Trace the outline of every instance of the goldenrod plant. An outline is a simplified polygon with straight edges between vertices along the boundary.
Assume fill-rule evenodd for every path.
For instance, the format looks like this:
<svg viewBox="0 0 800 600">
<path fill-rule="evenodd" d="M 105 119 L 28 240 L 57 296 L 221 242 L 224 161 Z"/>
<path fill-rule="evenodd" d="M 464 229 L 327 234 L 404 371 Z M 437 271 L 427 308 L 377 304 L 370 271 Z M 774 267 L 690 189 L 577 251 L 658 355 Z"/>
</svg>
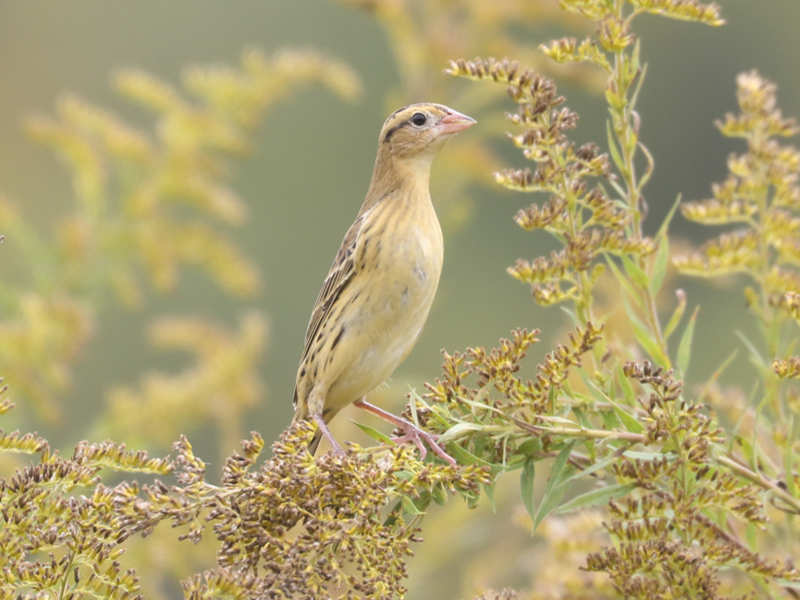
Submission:
<svg viewBox="0 0 800 600">
<path fill-rule="evenodd" d="M 248 208 L 231 186 L 231 159 L 239 157 L 251 146 L 250 138 L 270 108 L 298 87 L 318 80 L 344 100 L 354 100 L 361 93 L 360 80 L 348 66 L 309 50 L 284 50 L 270 57 L 255 49 L 243 52 L 240 66 L 195 66 L 184 71 L 182 90 L 143 71 L 121 70 L 112 78 L 119 94 L 154 115 L 151 131 L 136 127 L 111 112 L 69 93 L 58 99 L 55 116 L 33 116 L 26 125 L 34 139 L 48 145 L 67 166 L 72 177 L 74 201 L 68 214 L 47 235 L 35 231 L 15 202 L 0 197 L 0 224 L 7 240 L 3 248 L 9 262 L 17 266 L 3 288 L 4 319 L 0 324 L 4 344 L 0 344 L 0 369 L 7 374 L 7 382 L 45 418 L 57 421 L 60 407 L 57 398 L 70 381 L 70 360 L 90 337 L 98 311 L 115 297 L 131 308 L 143 303 L 148 280 L 154 289 L 165 293 L 176 287 L 181 268 L 193 264 L 206 273 L 223 292 L 239 299 L 254 298 L 261 286 L 260 275 L 252 260 L 243 254 L 229 232 L 244 223 Z"/>
<path fill-rule="evenodd" d="M 800 153 L 784 141 L 797 127 L 777 109 L 776 86 L 753 71 L 737 79 L 739 112 L 720 121 L 722 134 L 743 138 L 748 150 L 729 159 L 730 177 L 713 187 L 710 201 L 676 203 L 661 223 L 648 223 L 644 191 L 657 161 L 640 138 L 642 117 L 635 106 L 647 74 L 635 25 L 645 13 L 717 27 L 725 23 L 717 5 L 693 0 L 559 0 L 574 28 L 594 32 L 581 40 L 565 38 L 541 46 L 545 57 L 594 69 L 608 112 L 607 139 L 583 144 L 571 138 L 578 119 L 549 73 L 512 58 L 452 58 L 447 73 L 471 80 L 487 107 L 498 84 L 510 94 L 509 138 L 530 166 L 497 170 L 496 183 L 534 198 L 513 220 L 532 235 L 549 235 L 558 246 L 549 255 L 518 260 L 508 273 L 529 286 L 535 302 L 566 314 L 571 324 L 557 345 L 529 360 L 543 331 L 519 328 L 492 347 L 445 353 L 440 377 L 409 397 L 404 418 L 434 434 L 456 466 L 362 425 L 378 443 L 312 456 L 307 447 L 317 433 L 315 424 L 300 420 L 288 428 L 263 459 L 264 440 L 254 431 L 226 459 L 218 478 L 194 452 L 188 432 L 150 431 L 135 413 L 169 411 L 190 429 L 212 414 L 223 422 L 224 445 L 239 435 L 243 410 L 259 398 L 261 384 L 253 368 L 267 329 L 263 317 L 249 312 L 233 334 L 199 319 L 175 318 L 153 326 L 156 343 L 197 353 L 198 365 L 177 375 L 147 376 L 139 388 L 116 388 L 107 414 L 93 424 L 98 438 L 78 444 L 68 459 L 36 433 L 0 432 L 0 449 L 23 457 L 0 481 L 0 598 L 155 597 L 159 566 L 136 570 L 153 539 L 167 544 L 171 557 L 192 543 L 211 550 L 180 576 L 186 598 L 406 598 L 410 554 L 448 546 L 471 525 L 470 513 L 460 513 L 458 527 L 435 527 L 460 507 L 490 506 L 514 492 L 520 508 L 491 515 L 492 531 L 522 528 L 535 539 L 514 554 L 523 573 L 482 591 L 476 600 L 792 598 L 799 596 L 800 443 L 797 340 L 800 290 L 797 249 Z M 193 71 L 185 84 L 202 98 L 199 109 L 174 89 L 143 74 L 123 77 L 124 85 L 162 117 L 154 140 L 112 123 L 110 114 L 69 99 L 61 120 L 32 126 L 76 166 L 75 184 L 81 207 L 62 235 L 68 253 L 36 236 L 9 203 L 3 204 L 4 252 L 21 247 L 33 279 L 3 297 L 21 308 L 0 333 L 3 362 L 11 392 L 26 403 L 38 393 L 53 403 L 82 341 L 90 335 L 103 290 L 115 289 L 131 301 L 148 293 L 141 276 L 168 288 L 192 254 L 180 234 L 162 248 L 149 235 L 185 225 L 171 210 L 175 201 L 191 209 L 189 221 L 237 222 L 245 205 L 227 192 L 220 155 L 240 149 L 266 103 L 260 98 L 282 92 L 295 74 L 321 79 L 348 97 L 356 88 L 354 76 L 343 65 L 303 54 L 307 70 L 278 68 L 286 58 L 245 57 L 242 70 Z M 698 373 L 694 331 L 699 318 L 686 292 L 673 289 L 672 265 L 688 276 L 744 275 L 749 283 L 744 295 L 760 329 L 760 339 L 740 338 L 754 366 L 752 386 L 739 391 L 719 383 L 730 357 L 711 373 Z M 224 236 L 202 265 L 229 293 L 252 293 L 247 258 Z M 426 65 L 419 42 L 403 41 L 417 13 L 399 1 L 365 2 L 393 30 L 411 79 Z M 670 226 L 676 215 L 727 230 L 697 251 L 679 255 Z M 171 453 L 159 459 L 100 437 L 121 434 L 124 420 L 142 441 L 176 439 Z M 508 562 L 510 541 L 498 534 L 496 542 L 474 549 L 469 568 Z M 508 9 L 523 21 L 531 3 L 466 3 L 488 20 Z M 99 246 L 126 279 L 121 284 L 96 262 Z M 192 177 L 213 177 L 175 195 L 166 171 L 188 186 Z M 264 67 L 275 87 L 249 79 Z M 0 395 L 0 419 L 9 419 L 12 403 Z M 467 11 L 471 27 L 482 30 L 478 14 Z M 115 192 L 133 181 L 133 199 Z M 56 259 L 68 267 L 50 279 Z M 145 221 L 140 232 L 126 210 Z M 30 342 L 6 346 L 14 334 Z M 685 382 L 690 365 L 697 385 Z M 448 8 L 433 2 L 430 15 Z"/>
<path fill-rule="evenodd" d="M 175 348 L 196 354 L 193 365 L 178 373 L 147 373 L 138 387 L 116 386 L 109 391 L 107 411 L 96 425 L 95 437 L 125 438 L 130 443 L 155 444 L 159 447 L 169 447 L 175 436 L 175 422 L 188 431 L 205 422 L 214 422 L 219 429 L 220 448 L 234 448 L 239 442 L 245 412 L 264 398 L 264 386 L 255 366 L 267 343 L 267 324 L 261 312 L 253 311 L 241 316 L 238 326 L 233 332 L 205 319 L 184 317 L 161 318 L 152 323 L 149 334 L 152 344 L 163 349 Z"/>
<path fill-rule="evenodd" d="M 703 201 L 683 203 L 680 210 L 687 219 L 704 225 L 736 227 L 707 242 L 696 252 L 676 257 L 675 264 L 683 273 L 708 278 L 740 273 L 748 277 L 750 285 L 744 289 L 747 303 L 758 322 L 763 339 L 756 344 L 745 340 L 761 376 L 766 403 L 784 423 L 783 416 L 792 412 L 785 404 L 790 388 L 781 385 L 780 379 L 796 377 L 797 358 L 784 358 L 796 342 L 797 328 L 790 325 L 799 317 L 800 266 L 800 189 L 797 184 L 800 153 L 795 147 L 781 144 L 780 139 L 796 135 L 800 130 L 795 119 L 784 117 L 777 106 L 776 85 L 752 71 L 740 74 L 737 80 L 737 97 L 740 113 L 726 115 L 717 125 L 723 135 L 743 139 L 748 146 L 745 154 L 732 154 L 728 160 L 729 174 L 725 181 L 712 185 L 712 198 Z"/>
<path fill-rule="evenodd" d="M 416 523 L 400 518 L 418 502 L 443 501 L 447 494 L 457 492 L 474 502 L 481 483 L 488 483 L 488 473 L 483 468 L 425 464 L 414 457 L 411 447 L 399 447 L 381 457 L 352 446 L 347 457 L 328 455 L 316 461 L 306 450 L 314 431 L 305 422 L 275 442 L 271 459 L 254 468 L 265 442 L 255 432 L 226 460 L 218 485 L 206 481 L 206 464 L 195 455 L 187 438 L 180 437 L 170 458 L 153 458 L 111 442 L 79 444 L 69 459 L 52 453 L 46 441 L 33 435 L 4 434 L 0 439 L 1 450 L 39 454 L 39 461 L 0 483 L 4 526 L 0 534 L 1 597 L 138 598 L 143 596 L 137 572 L 124 568 L 119 560 L 131 535 L 148 535 L 159 525 L 170 524 L 179 540 L 197 543 L 204 534 L 215 537 L 218 563 L 183 582 L 186 598 L 324 597 L 328 595 L 354 595 L 375 598 L 403 596 L 406 559 L 412 543 L 421 541 Z M 112 486 L 100 482 L 100 472 L 107 470 L 172 477 L 175 483 L 123 481 Z"/>
<path fill-rule="evenodd" d="M 746 340 L 764 381 L 759 391 L 772 412 L 768 449 L 761 448 L 759 431 L 725 432 L 705 404 L 680 381 L 690 363 L 696 312 L 685 324 L 686 293 L 677 292 L 678 306 L 663 322 L 656 300 L 663 289 L 670 258 L 668 230 L 674 207 L 652 238 L 644 236 L 644 189 L 656 162 L 639 137 L 641 119 L 635 105 L 646 74 L 633 24 L 638 15 L 649 13 L 716 26 L 724 24 L 717 6 L 696 1 L 561 1 L 561 7 L 593 21 L 596 34 L 580 41 L 568 37 L 542 46 L 543 51 L 557 61 L 589 62 L 607 74 L 607 154 L 593 144 L 576 145 L 566 134 L 578 121 L 550 80 L 510 59 L 453 59 L 447 71 L 452 75 L 504 85 L 518 109 L 508 116 L 516 131 L 508 135 L 535 167 L 498 171 L 496 182 L 515 191 L 545 193 L 545 200 L 519 212 L 514 220 L 526 230 L 545 230 L 563 247 L 547 256 L 518 261 L 508 272 L 529 285 L 539 304 L 563 304 L 577 329 L 531 373 L 522 370 L 521 359 L 536 333 L 519 331 L 490 352 L 479 348 L 445 357 L 444 376 L 408 410 L 462 451 L 462 461 L 491 465 L 496 473 L 521 468 L 520 488 L 535 528 L 549 514 L 606 503 L 605 527 L 613 543 L 588 555 L 582 568 L 607 573 L 617 595 L 628 598 L 715 598 L 732 591 L 770 594 L 797 588 L 800 574 L 792 565 L 793 542 L 785 553 L 758 554 L 767 539 L 796 539 L 796 529 L 790 516 L 800 509 L 795 465 L 798 437 L 795 421 L 797 390 L 779 387 L 778 377 L 791 377 L 791 358 L 783 359 L 798 331 L 784 326 L 790 317 L 796 273 L 793 254 L 798 162 L 795 149 L 778 145 L 773 138 L 795 134 L 795 121 L 784 119 L 776 107 L 775 87 L 752 72 L 739 77 L 740 116 L 729 116 L 719 125 L 724 133 L 746 138 L 750 154 L 730 158 L 731 179 L 715 188 L 712 202 L 683 204 L 683 215 L 707 223 L 743 222 L 749 229 L 710 241 L 701 254 L 675 260 L 680 269 L 707 276 L 734 271 L 748 272 L 761 289 L 748 291 L 749 302 L 762 321 L 768 359 Z M 605 327 L 611 312 L 595 291 L 601 277 L 614 277 L 635 338 L 626 343 Z M 554 457 L 543 494 L 533 498 L 533 476 L 540 459 Z M 581 478 L 591 481 L 581 494 L 570 490 Z"/>
</svg>

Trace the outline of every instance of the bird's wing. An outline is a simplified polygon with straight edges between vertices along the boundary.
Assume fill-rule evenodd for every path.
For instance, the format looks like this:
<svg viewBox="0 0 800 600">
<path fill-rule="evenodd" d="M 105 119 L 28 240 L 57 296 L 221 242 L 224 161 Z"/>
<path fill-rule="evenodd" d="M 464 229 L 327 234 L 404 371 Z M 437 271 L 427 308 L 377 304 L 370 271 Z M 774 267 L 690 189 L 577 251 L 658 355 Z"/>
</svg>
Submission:
<svg viewBox="0 0 800 600">
<path fill-rule="evenodd" d="M 369 212 L 369 210 L 359 216 L 347 231 L 317 298 L 308 324 L 301 362 L 305 360 L 312 345 L 312 341 L 342 292 L 349 283 L 356 271 L 355 256 L 359 240 L 359 236 Z"/>
</svg>

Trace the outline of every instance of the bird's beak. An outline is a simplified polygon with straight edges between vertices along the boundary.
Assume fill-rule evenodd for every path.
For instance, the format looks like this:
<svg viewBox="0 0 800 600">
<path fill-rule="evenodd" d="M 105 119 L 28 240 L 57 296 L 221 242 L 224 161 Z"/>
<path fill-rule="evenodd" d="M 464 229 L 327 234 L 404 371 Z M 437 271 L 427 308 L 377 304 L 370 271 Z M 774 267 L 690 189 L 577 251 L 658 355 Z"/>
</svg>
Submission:
<svg viewBox="0 0 800 600">
<path fill-rule="evenodd" d="M 440 120 L 438 126 L 442 134 L 453 134 L 464 130 L 476 124 L 476 120 L 468 116 L 453 110 Z"/>
</svg>

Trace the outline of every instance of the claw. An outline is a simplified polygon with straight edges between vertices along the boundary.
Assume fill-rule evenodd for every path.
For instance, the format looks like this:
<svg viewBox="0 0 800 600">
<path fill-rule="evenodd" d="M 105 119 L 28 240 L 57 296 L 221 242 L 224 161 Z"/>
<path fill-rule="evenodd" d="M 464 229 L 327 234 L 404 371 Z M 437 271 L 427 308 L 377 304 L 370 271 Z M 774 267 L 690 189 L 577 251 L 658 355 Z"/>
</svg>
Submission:
<svg viewBox="0 0 800 600">
<path fill-rule="evenodd" d="M 404 435 L 391 437 L 391 439 L 394 443 L 399 445 L 411 442 L 415 444 L 420 453 L 420 459 L 423 461 L 427 454 L 427 449 L 421 439 L 419 433 L 413 431 L 407 431 Z"/>
<path fill-rule="evenodd" d="M 391 439 L 397 444 L 412 442 L 419 449 L 421 458 L 424 459 L 427 453 L 426 444 L 431 448 L 436 455 L 453 466 L 457 465 L 455 459 L 445 452 L 445 451 L 437 442 L 437 436 L 429 433 L 421 429 L 409 421 L 400 417 L 394 415 L 384 410 L 361 399 L 354 402 L 355 405 L 372 413 L 395 425 L 399 429 L 404 433 L 402 435 Z"/>
</svg>

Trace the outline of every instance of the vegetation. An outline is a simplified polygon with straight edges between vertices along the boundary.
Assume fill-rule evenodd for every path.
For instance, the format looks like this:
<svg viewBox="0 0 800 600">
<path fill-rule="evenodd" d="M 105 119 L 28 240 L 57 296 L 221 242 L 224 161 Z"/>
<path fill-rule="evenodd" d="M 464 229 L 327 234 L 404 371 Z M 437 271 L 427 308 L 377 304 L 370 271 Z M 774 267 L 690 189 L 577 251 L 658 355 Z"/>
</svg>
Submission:
<svg viewBox="0 0 800 600">
<path fill-rule="evenodd" d="M 534 302 L 566 311 L 573 330 L 532 369 L 524 359 L 541 332 L 517 329 L 495 346 L 445 354 L 440 378 L 409 399 L 404 416 L 435 433 L 460 465 L 453 468 L 364 426 L 378 444 L 314 458 L 305 451 L 314 426 L 303 422 L 283 433 L 270 458 L 260 459 L 265 441 L 253 432 L 228 459 L 216 484 L 186 437 L 213 412 L 221 421 L 221 449 L 242 437 L 242 414 L 259 399 L 262 386 L 253 363 L 264 345 L 264 317 L 250 311 L 235 333 L 198 318 L 161 320 L 151 331 L 157 344 L 194 351 L 198 364 L 177 375 L 150 375 L 136 390 L 119 388 L 89 434 L 116 437 L 122 424 L 144 441 L 176 439 L 171 455 L 158 459 L 115 442 L 81 442 L 67 459 L 36 434 L 0 431 L 0 449 L 14 456 L 0 482 L 0 598 L 153 597 L 165 569 L 149 563 L 146 548 L 161 544 L 175 555 L 194 544 L 215 553 L 214 565 L 192 556 L 182 586 L 188 598 L 403 598 L 412 547 L 425 557 L 420 522 L 438 517 L 431 507 L 459 494 L 469 507 L 495 501 L 495 492 L 514 470 L 525 515 L 512 517 L 537 534 L 549 549 L 530 576 L 530 590 L 485 592 L 480 599 L 796 597 L 799 593 L 800 515 L 800 357 L 796 356 L 800 318 L 800 151 L 782 142 L 798 128 L 777 109 L 776 86 L 753 71 L 737 78 L 738 111 L 717 122 L 722 135 L 744 139 L 746 149 L 728 160 L 729 175 L 705 201 L 677 202 L 662 223 L 647 228 L 644 192 L 656 161 L 642 141 L 636 102 L 646 74 L 634 25 L 643 13 L 720 27 L 723 19 L 717 6 L 689 0 L 560 0 L 561 8 L 586 20 L 587 38 L 555 40 L 541 48 L 555 62 L 582 65 L 571 75 L 602 85 L 609 114 L 605 153 L 597 143 L 578 144 L 569 136 L 578 119 L 550 78 L 511 59 L 452 59 L 448 75 L 505 87 L 513 104 L 510 139 L 532 166 L 497 170 L 496 184 L 536 197 L 514 220 L 523 230 L 550 235 L 558 246 L 550 254 L 516 262 L 508 273 L 530 287 Z M 258 287 L 257 270 L 221 229 L 245 219 L 245 204 L 226 186 L 226 157 L 247 147 L 247 136 L 274 99 L 302 81 L 320 80 L 346 99 L 358 94 L 358 81 L 346 66 L 310 53 L 288 53 L 269 58 L 251 51 L 238 68 L 188 70 L 183 92 L 141 73 L 124 73 L 116 79 L 121 90 L 156 113 L 154 134 L 139 131 L 107 112 L 71 97 L 58 103 L 58 119 L 35 119 L 30 130 L 66 160 L 74 176 L 75 209 L 51 239 L 37 235 L 8 200 L 0 206 L 4 248 L 24 264 L 17 286 L 3 286 L 3 301 L 15 315 L 0 324 L 0 365 L 11 392 L 45 416 L 55 416 L 73 357 L 89 336 L 109 290 L 128 305 L 146 300 L 145 278 L 161 290 L 173 285 L 182 266 L 195 260 L 228 294 L 247 295 Z M 684 274 L 709 278 L 734 275 L 746 278 L 745 299 L 761 334 L 756 340 L 740 335 L 756 374 L 750 390 L 730 391 L 717 384 L 731 357 L 691 389 L 683 381 L 692 365 L 697 310 L 688 315 L 686 292 L 672 288 L 672 265 Z M 427 91 L 425 39 L 402 3 L 361 2 L 389 27 L 405 84 Z M 695 251 L 676 252 L 669 225 L 678 210 L 687 219 L 726 230 Z M 463 164 L 498 164 L 495 154 L 476 144 Z M 485 23 L 474 15 L 468 26 L 500 40 L 502 19 Z M 512 1 L 504 14 L 535 19 Z M 578 554 L 581 569 L 565 568 L 565 557 Z M 454 182 L 462 187 L 473 179 L 471 168 Z M 0 412 L 7 419 L 13 402 L 1 399 Z M 488 111 L 494 98 L 489 91 L 479 102 Z M 449 3 L 434 4 L 443 19 Z"/>
</svg>

